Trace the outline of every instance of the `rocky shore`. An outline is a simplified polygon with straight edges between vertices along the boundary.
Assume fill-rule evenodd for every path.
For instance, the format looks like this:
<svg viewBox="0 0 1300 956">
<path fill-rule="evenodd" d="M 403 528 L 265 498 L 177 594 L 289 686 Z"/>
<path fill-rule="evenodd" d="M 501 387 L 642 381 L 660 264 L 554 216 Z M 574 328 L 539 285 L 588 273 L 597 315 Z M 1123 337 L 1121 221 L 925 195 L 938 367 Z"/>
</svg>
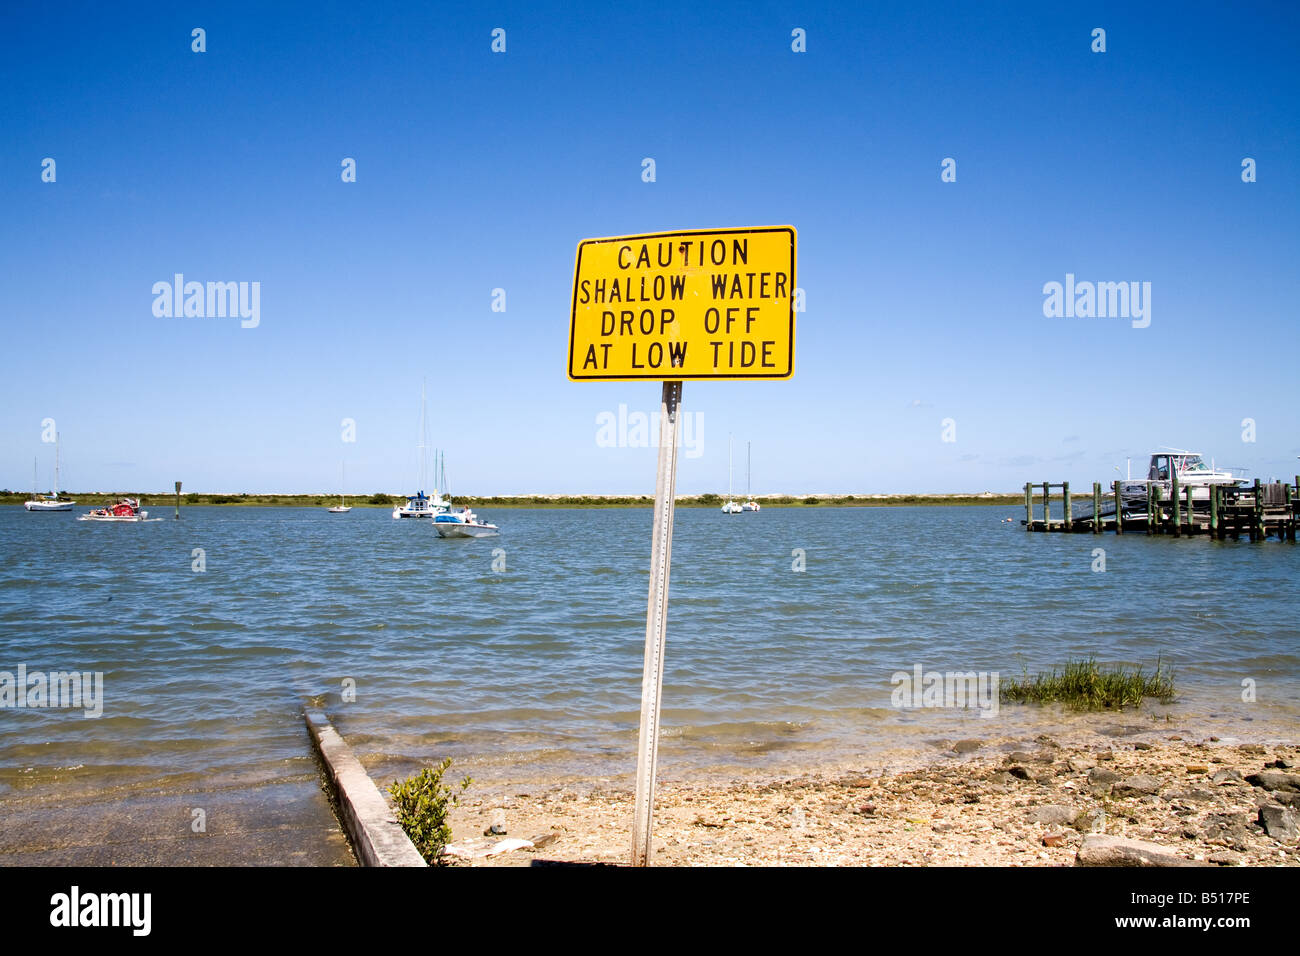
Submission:
<svg viewBox="0 0 1300 956">
<path fill-rule="evenodd" d="M 1016 749 L 974 740 L 936 742 L 936 755 L 919 768 L 893 772 L 887 767 L 846 767 L 784 779 L 738 779 L 721 784 L 668 780 L 659 785 L 655 819 L 656 865 L 1249 866 L 1300 865 L 1300 747 L 1226 744 L 1213 737 L 1193 742 L 1175 735 L 1155 740 L 1115 741 L 1106 747 L 1063 744 L 1045 735 Z M 453 862 L 459 865 L 534 865 L 544 863 L 625 863 L 629 854 L 632 797 L 626 789 L 506 788 L 496 795 L 471 798 L 453 813 Z"/>
</svg>

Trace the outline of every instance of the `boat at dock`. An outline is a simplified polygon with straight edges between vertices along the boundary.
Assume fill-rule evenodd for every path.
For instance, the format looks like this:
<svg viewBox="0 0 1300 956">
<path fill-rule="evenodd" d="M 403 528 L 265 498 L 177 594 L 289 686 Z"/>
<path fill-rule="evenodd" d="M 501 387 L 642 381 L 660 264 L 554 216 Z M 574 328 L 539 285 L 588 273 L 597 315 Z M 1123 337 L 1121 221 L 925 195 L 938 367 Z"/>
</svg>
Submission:
<svg viewBox="0 0 1300 956">
<path fill-rule="evenodd" d="M 449 512 L 435 515 L 433 527 L 440 537 L 449 538 L 475 538 L 499 535 L 499 526 L 480 521 L 479 517 L 468 507 L 464 507 L 460 512 Z"/>
<path fill-rule="evenodd" d="M 1300 522 L 1300 496 L 1294 492 L 1300 485 L 1300 475 L 1295 476 L 1295 483 L 1254 479 L 1250 486 L 1231 470 L 1220 470 L 1194 452 L 1169 449 L 1152 454 L 1147 478 L 1115 480 L 1107 494 L 1100 482 L 1093 482 L 1091 495 L 1071 495 L 1070 482 L 1025 483 L 1025 526 L 1028 531 L 1090 533 L 1136 531 L 1140 533 L 1178 537 L 1207 534 L 1222 541 L 1248 535 L 1253 542 L 1274 538 L 1294 542 Z M 1052 489 L 1060 489 L 1061 517 L 1052 517 Z M 1041 505 L 1035 510 L 1035 488 L 1041 488 Z"/>
<path fill-rule="evenodd" d="M 1177 449 L 1165 449 L 1151 455 L 1147 477 L 1143 479 L 1128 478 L 1119 484 L 1124 510 L 1145 513 L 1147 499 L 1153 486 L 1158 488 L 1164 501 L 1171 499 L 1175 483 L 1182 494 L 1186 494 L 1189 488 L 1193 501 L 1209 501 L 1211 485 L 1239 487 L 1243 481 L 1230 471 L 1217 469 L 1213 464 L 1207 465 L 1200 453 Z"/>
</svg>

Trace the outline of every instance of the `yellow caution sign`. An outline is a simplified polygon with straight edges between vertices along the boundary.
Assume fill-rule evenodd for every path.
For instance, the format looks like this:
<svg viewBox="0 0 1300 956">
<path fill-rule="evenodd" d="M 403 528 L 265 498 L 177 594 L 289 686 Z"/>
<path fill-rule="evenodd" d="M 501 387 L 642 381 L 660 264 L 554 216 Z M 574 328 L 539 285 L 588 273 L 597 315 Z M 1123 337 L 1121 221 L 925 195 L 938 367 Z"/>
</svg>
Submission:
<svg viewBox="0 0 1300 956">
<path fill-rule="evenodd" d="M 699 230 L 583 240 L 577 247 L 570 327 L 568 377 L 573 380 L 789 379 L 794 371 L 796 230 L 791 226 Z"/>
</svg>

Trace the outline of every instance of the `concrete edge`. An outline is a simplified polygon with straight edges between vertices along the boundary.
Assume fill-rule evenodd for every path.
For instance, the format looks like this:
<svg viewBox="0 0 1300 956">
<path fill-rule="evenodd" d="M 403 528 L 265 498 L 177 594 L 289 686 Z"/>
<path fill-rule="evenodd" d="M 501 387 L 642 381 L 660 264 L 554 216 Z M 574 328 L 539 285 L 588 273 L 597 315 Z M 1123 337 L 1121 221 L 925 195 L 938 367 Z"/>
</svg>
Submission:
<svg viewBox="0 0 1300 956">
<path fill-rule="evenodd" d="M 396 820 L 392 810 L 379 790 L 323 712 L 306 710 L 305 720 L 313 741 L 334 787 L 343 824 L 347 830 L 359 861 L 364 866 L 391 867 L 426 867 L 425 861 Z"/>
</svg>

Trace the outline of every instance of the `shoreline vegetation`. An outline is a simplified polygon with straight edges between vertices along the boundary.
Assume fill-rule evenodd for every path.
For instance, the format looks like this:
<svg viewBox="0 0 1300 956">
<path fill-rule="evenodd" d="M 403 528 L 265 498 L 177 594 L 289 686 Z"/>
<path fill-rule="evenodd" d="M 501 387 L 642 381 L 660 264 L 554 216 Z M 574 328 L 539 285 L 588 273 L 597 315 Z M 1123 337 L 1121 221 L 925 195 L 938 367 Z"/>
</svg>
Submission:
<svg viewBox="0 0 1300 956">
<path fill-rule="evenodd" d="M 1138 706 L 1148 697 L 1168 704 L 1176 699 L 1172 672 L 1159 657 L 1152 672 L 1140 666 L 1113 665 L 1102 668 L 1092 657 L 1085 660 L 1068 660 L 1062 670 L 1053 669 L 1050 673 L 1041 672 L 1031 678 L 1026 670 L 1019 679 L 1013 678 L 1000 683 L 1000 701 L 1022 704 L 1058 702 L 1077 710 L 1123 709 Z"/>
<path fill-rule="evenodd" d="M 1023 492 L 1007 494 L 985 492 L 952 494 L 786 495 L 755 495 L 750 497 L 765 507 L 861 507 L 977 505 L 1024 506 Z M 456 505 L 468 505 L 474 509 L 515 508 L 600 508 L 653 507 L 654 495 L 628 496 L 606 495 L 547 495 L 492 496 L 455 495 L 450 498 Z M 336 492 L 325 494 L 247 494 L 181 493 L 181 506 L 256 506 L 329 507 L 340 502 Z M 160 508 L 174 506 L 176 497 L 174 491 L 150 492 L 65 492 L 60 495 L 91 507 L 106 501 L 126 497 L 142 499 L 146 507 Z M 348 505 L 358 508 L 390 508 L 406 500 L 404 496 L 377 493 L 369 495 L 348 496 Z M 708 493 L 700 495 L 677 495 L 676 507 L 721 507 L 727 496 Z M 31 498 L 31 493 L 0 489 L 0 505 L 20 505 Z M 735 501 L 748 500 L 742 496 L 732 496 Z"/>
</svg>

